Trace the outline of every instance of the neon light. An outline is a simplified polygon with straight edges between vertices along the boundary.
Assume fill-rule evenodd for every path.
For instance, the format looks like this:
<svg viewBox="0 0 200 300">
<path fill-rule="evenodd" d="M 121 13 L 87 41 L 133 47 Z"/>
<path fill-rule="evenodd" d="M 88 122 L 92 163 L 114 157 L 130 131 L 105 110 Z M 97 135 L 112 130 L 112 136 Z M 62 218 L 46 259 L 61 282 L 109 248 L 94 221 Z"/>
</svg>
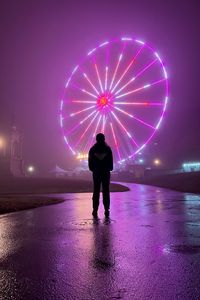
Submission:
<svg viewBox="0 0 200 300">
<path fill-rule="evenodd" d="M 108 67 L 106 65 L 106 69 L 105 80 L 105 90 L 107 90 L 107 86 L 108 74 Z"/>
<path fill-rule="evenodd" d="M 88 103 L 89 104 L 94 103 L 92 104 L 96 103 L 96 101 L 82 100 L 73 100 L 70 102 L 77 103 Z"/>
<path fill-rule="evenodd" d="M 117 142 L 115 134 L 112 123 L 110 123 L 110 125 L 113 137 L 116 149 L 117 149 L 118 157 L 119 155 L 119 160 L 121 160 L 121 156 L 119 151 L 119 147 Z"/>
<path fill-rule="evenodd" d="M 161 59 L 158 53 L 156 52 L 154 53 L 156 57 L 157 57 L 161 64 L 163 64 Z"/>
<path fill-rule="evenodd" d="M 97 112 L 90 122 L 89 125 L 88 125 L 83 133 L 76 143 L 75 146 L 77 146 L 80 142 L 88 130 L 89 128 L 92 124 L 99 113 L 100 112 Z"/>
<path fill-rule="evenodd" d="M 97 94 L 98 96 L 99 94 L 99 92 L 93 84 L 87 75 L 88 74 L 83 73 L 84 76 L 90 84 L 94 90 Z"/>
<path fill-rule="evenodd" d="M 123 94 L 116 97 L 114 98 L 120 98 L 128 95 L 134 93 L 143 89 L 145 89 L 149 87 L 164 81 L 163 79 L 158 81 L 157 81 L 150 84 L 147 84 L 141 87 L 136 89 Z"/>
<path fill-rule="evenodd" d="M 99 45 L 99 47 L 102 47 L 108 44 L 110 42 L 107 41 Z"/>
<path fill-rule="evenodd" d="M 123 41 L 132 41 L 132 38 L 124 37 L 120 39 Z"/>
<path fill-rule="evenodd" d="M 165 78 L 166 80 L 168 78 L 166 70 L 164 66 L 163 65 L 163 69 Z"/>
<path fill-rule="evenodd" d="M 119 124 L 121 126 L 128 136 L 134 143 L 137 147 L 139 147 L 135 141 L 132 137 L 131 135 L 124 126 L 119 119 L 112 110 L 111 112 L 112 114 Z"/>
<path fill-rule="evenodd" d="M 60 123 L 61 129 L 63 126 L 63 118 L 61 114 L 60 116 Z"/>
<path fill-rule="evenodd" d="M 157 130 L 160 126 L 163 116 L 162 115 L 156 127 Z"/>
<path fill-rule="evenodd" d="M 120 78 L 117 82 L 114 87 L 111 91 L 113 93 L 116 88 L 119 84 L 130 68 L 134 62 L 137 57 L 140 53 L 143 48 L 142 46 L 133 58 L 123 73 Z"/>
<path fill-rule="evenodd" d="M 75 73 L 79 66 L 78 64 L 74 69 L 72 73 L 73 75 Z"/>
<path fill-rule="evenodd" d="M 63 133 L 67 146 L 71 152 L 81 159 L 86 158 L 88 146 L 93 143 L 92 139 L 95 138 L 96 131 L 103 131 L 110 140 L 113 150 L 114 158 L 121 164 L 141 153 L 142 149 L 147 145 L 161 125 L 168 101 L 168 77 L 167 70 L 161 59 L 157 51 L 140 39 L 133 39 L 126 35 L 114 41 L 104 41 L 97 47 L 88 52 L 85 60 L 74 68 L 66 83 L 64 95 L 60 102 L 59 111 L 59 123 Z M 160 80 L 155 81 L 155 76 L 161 72 L 162 75 Z M 147 72 L 151 68 L 158 72 Z M 163 82 L 161 88 L 155 85 Z M 139 67 L 136 71 L 135 64 Z M 137 158 L 137 163 L 143 163 L 138 160 Z M 140 137 L 137 142 L 137 136 Z M 75 86 L 76 90 L 72 90 Z"/>
<path fill-rule="evenodd" d="M 132 105 L 147 106 L 161 106 L 164 104 L 161 102 L 126 102 L 122 101 L 124 102 L 122 102 L 116 101 L 112 103 L 116 104 L 121 105 Z"/>
<path fill-rule="evenodd" d="M 134 40 L 137 42 L 143 45 L 145 45 L 145 42 L 144 42 L 140 40 Z"/>
<path fill-rule="evenodd" d="M 91 96 L 96 99 L 96 95 L 93 94 L 89 92 L 84 89 L 82 89 L 80 90 L 87 94 Z"/>
<path fill-rule="evenodd" d="M 62 99 L 60 105 L 60 109 L 62 112 L 63 106 L 64 101 Z"/>
<path fill-rule="evenodd" d="M 79 124 L 83 124 L 89 117 L 93 115 L 96 111 L 95 110 L 86 117 L 82 120 L 81 120 Z"/>
<path fill-rule="evenodd" d="M 116 74 L 119 67 L 120 61 L 122 60 L 123 54 L 121 53 L 120 55 L 115 69 L 112 80 L 111 79 L 111 83 L 109 89 L 110 90 L 111 90 L 113 83 L 115 79 Z"/>
<path fill-rule="evenodd" d="M 155 127 L 154 127 L 149 124 L 145 122 L 139 118 L 136 117 L 131 114 L 130 114 L 123 110 L 115 106 L 114 108 L 128 116 L 132 118 L 145 125 L 155 130 Z M 156 128 L 157 130 L 157 127 Z"/>
<path fill-rule="evenodd" d="M 65 88 L 67 88 L 71 79 L 71 77 L 70 77 L 67 82 L 65 86 Z"/>
<path fill-rule="evenodd" d="M 90 110 L 90 109 L 95 107 L 95 105 L 89 107 L 78 111 L 70 114 L 70 117 L 76 116 L 77 115 L 88 110 Z"/>
<path fill-rule="evenodd" d="M 136 79 L 138 77 L 150 67 L 158 60 L 156 59 L 154 60 L 142 69 L 135 77 Z"/>
<path fill-rule="evenodd" d="M 92 49 L 91 51 L 89 51 L 87 55 L 89 56 L 94 52 L 96 51 L 96 48 Z"/>
<path fill-rule="evenodd" d="M 102 115 L 100 115 L 100 116 L 97 123 L 93 136 L 94 138 L 96 136 L 97 130 L 102 117 Z"/>
<path fill-rule="evenodd" d="M 101 80 L 99 74 L 98 68 L 96 62 L 95 64 L 95 68 L 97 75 L 100 87 L 102 92 L 103 92 L 103 88 Z"/>
</svg>

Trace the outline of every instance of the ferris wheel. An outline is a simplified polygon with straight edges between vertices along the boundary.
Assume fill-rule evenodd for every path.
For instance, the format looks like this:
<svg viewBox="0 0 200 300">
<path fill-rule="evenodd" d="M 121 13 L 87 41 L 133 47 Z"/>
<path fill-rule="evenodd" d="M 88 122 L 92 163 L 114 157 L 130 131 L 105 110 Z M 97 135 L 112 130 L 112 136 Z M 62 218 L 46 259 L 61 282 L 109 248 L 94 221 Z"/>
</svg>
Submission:
<svg viewBox="0 0 200 300">
<path fill-rule="evenodd" d="M 158 129 L 164 116 L 168 100 L 168 78 L 165 66 L 159 54 L 147 43 L 140 40 L 127 37 L 123 37 L 112 41 L 106 41 L 100 44 L 95 48 L 88 52 L 84 60 L 78 65 L 74 69 L 66 84 L 63 98 L 60 103 L 60 124 L 65 142 L 69 150 L 77 157 L 86 157 L 89 149 L 95 141 L 95 137 L 97 133 L 101 132 L 105 134 L 107 143 L 111 146 L 113 151 L 114 161 L 119 163 L 132 158 L 144 148 L 150 141 Z"/>
</svg>

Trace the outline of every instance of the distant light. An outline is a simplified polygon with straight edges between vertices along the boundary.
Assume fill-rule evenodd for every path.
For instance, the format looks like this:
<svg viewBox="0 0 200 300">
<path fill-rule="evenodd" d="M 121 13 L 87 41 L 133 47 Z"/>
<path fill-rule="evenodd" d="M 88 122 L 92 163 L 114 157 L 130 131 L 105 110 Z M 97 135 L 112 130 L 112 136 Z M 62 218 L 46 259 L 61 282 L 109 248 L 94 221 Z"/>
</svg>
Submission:
<svg viewBox="0 0 200 300">
<path fill-rule="evenodd" d="M 87 55 L 89 56 L 90 55 L 97 49 L 95 48 L 93 49 L 90 51 L 89 51 Z"/>
<path fill-rule="evenodd" d="M 34 166 L 31 165 L 27 167 L 27 171 L 30 173 L 33 173 L 35 170 Z"/>
<path fill-rule="evenodd" d="M 88 154 L 86 153 L 78 153 L 77 157 L 76 158 L 80 160 L 85 159 L 89 158 L 88 157 Z"/>
<path fill-rule="evenodd" d="M 126 37 L 122 37 L 121 40 L 124 41 L 132 41 L 132 38 Z"/>
<path fill-rule="evenodd" d="M 142 163 L 140 164 L 144 163 L 144 159 L 140 158 L 139 161 L 139 163 Z"/>
<path fill-rule="evenodd" d="M 200 171 L 200 162 L 186 162 L 188 163 L 184 163 L 182 164 L 182 168 L 183 168 L 185 172 L 193 172 Z"/>
<path fill-rule="evenodd" d="M 145 43 L 143 41 L 139 40 L 134 40 L 137 42 L 144 45 Z"/>
<path fill-rule="evenodd" d="M 1 136 L 0 139 L 0 148 L 3 148 L 5 146 L 5 142 L 3 138 Z"/>
<path fill-rule="evenodd" d="M 108 44 L 110 42 L 107 41 L 101 44 L 100 45 L 99 47 L 103 47 L 103 46 Z"/>
<path fill-rule="evenodd" d="M 152 162 L 155 163 L 153 164 L 157 166 L 161 164 L 161 163 L 160 159 L 156 159 Z"/>
</svg>

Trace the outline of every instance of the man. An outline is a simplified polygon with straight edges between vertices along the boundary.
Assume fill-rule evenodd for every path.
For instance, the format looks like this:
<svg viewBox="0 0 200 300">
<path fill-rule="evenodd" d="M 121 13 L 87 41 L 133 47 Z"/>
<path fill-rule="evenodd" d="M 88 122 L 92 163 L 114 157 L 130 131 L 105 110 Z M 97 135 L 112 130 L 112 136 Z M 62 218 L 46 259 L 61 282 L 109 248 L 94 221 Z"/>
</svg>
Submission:
<svg viewBox="0 0 200 300">
<path fill-rule="evenodd" d="M 109 190 L 110 180 L 110 173 L 113 169 L 113 160 L 112 151 L 110 147 L 106 143 L 104 134 L 100 133 L 96 135 L 96 142 L 89 151 L 88 162 L 90 171 L 94 172 L 93 173 L 93 210 L 92 214 L 96 219 L 99 205 L 100 191 L 101 185 L 102 183 L 103 197 L 103 203 L 105 211 L 105 216 L 109 218 L 110 200 L 110 194 Z"/>
</svg>

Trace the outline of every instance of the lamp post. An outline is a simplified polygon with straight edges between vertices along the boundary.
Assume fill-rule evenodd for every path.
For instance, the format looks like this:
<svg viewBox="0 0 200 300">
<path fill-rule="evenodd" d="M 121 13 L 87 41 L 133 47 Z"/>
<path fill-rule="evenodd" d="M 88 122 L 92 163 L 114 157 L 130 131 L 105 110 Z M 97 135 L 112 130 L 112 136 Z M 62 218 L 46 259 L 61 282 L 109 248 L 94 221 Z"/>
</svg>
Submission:
<svg viewBox="0 0 200 300">
<path fill-rule="evenodd" d="M 6 148 L 6 143 L 3 137 L 0 137 L 0 157 L 4 157 L 5 156 Z"/>
</svg>

